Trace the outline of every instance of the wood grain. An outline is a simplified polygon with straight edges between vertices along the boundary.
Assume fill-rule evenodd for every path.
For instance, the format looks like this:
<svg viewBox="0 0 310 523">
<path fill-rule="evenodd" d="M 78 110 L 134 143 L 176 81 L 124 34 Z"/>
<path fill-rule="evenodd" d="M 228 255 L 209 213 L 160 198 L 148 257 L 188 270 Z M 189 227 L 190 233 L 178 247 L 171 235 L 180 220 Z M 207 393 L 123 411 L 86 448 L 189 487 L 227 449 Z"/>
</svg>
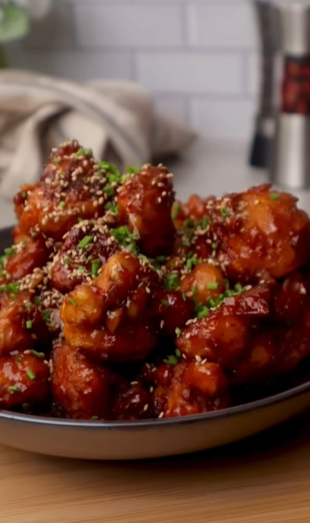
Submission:
<svg viewBox="0 0 310 523">
<path fill-rule="evenodd" d="M 53 458 L 29 454 L 0 447 L 0 523 L 90 523 L 94 522 L 133 523 L 282 523 L 308 523 L 310 518 L 310 422 L 308 415 L 247 441 L 222 449 L 194 455 L 153 461 L 135 462 L 86 462 Z"/>
</svg>

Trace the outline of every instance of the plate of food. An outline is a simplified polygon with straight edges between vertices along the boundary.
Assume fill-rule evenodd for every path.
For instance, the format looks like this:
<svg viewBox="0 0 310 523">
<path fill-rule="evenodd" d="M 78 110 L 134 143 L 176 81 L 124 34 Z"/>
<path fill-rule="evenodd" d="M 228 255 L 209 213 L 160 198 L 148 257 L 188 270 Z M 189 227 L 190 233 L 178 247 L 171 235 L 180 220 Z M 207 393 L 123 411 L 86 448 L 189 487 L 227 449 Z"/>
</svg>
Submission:
<svg viewBox="0 0 310 523">
<path fill-rule="evenodd" d="M 124 175 L 111 164 L 94 158 L 91 150 L 82 148 L 74 139 L 52 151 L 41 177 L 36 184 L 23 186 L 13 200 L 18 221 L 14 229 L 0 231 L 0 387 L 0 443 L 32 452 L 83 459 L 130 459 L 149 458 L 198 451 L 233 442 L 271 427 L 300 413 L 310 406 L 310 384 L 307 368 L 310 351 L 310 224 L 308 215 L 297 207 L 296 197 L 263 185 L 220 197 L 191 196 L 185 204 L 175 200 L 172 175 L 164 165 L 129 167 Z"/>
</svg>

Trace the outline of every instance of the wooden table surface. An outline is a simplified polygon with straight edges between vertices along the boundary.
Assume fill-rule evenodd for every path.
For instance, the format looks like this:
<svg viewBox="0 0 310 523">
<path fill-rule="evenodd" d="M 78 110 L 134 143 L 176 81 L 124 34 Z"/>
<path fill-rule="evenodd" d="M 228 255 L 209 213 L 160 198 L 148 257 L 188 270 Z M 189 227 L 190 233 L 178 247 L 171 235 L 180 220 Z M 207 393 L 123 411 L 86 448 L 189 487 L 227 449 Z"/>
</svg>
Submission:
<svg viewBox="0 0 310 523">
<path fill-rule="evenodd" d="M 232 446 L 199 454 L 142 462 L 86 462 L 33 455 L 1 447 L 0 452 L 0 523 L 88 523 L 92 522 L 137 523 L 310 523 L 310 413 L 305 416 L 259 436 Z"/>
</svg>

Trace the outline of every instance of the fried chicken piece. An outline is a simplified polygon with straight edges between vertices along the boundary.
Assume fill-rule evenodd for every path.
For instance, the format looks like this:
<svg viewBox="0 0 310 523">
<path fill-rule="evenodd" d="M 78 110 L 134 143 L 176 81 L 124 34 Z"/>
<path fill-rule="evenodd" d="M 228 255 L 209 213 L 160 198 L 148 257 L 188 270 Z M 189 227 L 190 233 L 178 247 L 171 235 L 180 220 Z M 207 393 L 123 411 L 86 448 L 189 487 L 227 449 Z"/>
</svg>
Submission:
<svg viewBox="0 0 310 523">
<path fill-rule="evenodd" d="M 137 243 L 142 253 L 148 256 L 153 257 L 170 253 L 172 248 L 175 230 L 171 217 L 171 210 L 174 199 L 174 194 L 171 181 L 172 176 L 167 169 L 161 166 L 153 167 L 145 164 L 137 174 L 128 177 L 127 181 L 119 188 L 117 197 L 119 212 L 119 222 L 128 226 L 129 230 L 138 234 L 139 238 Z"/>
<path fill-rule="evenodd" d="M 48 329 L 40 311 L 32 302 L 33 296 L 27 291 L 22 291 L 16 294 L 12 291 L 18 289 L 11 286 L 11 292 L 0 292 L 0 357 L 17 350 L 22 351 L 28 349 L 34 349 L 38 346 L 44 345 L 48 345 L 48 340 L 50 336 Z"/>
<path fill-rule="evenodd" d="M 28 234 L 30 230 L 35 229 L 56 240 L 61 240 L 64 234 L 69 231 L 79 218 L 84 219 L 98 218 L 106 213 L 105 207 L 113 201 L 120 175 L 115 182 L 115 175 L 109 171 L 109 164 L 97 163 L 93 158 L 91 150 L 82 149 L 78 142 L 76 140 L 63 143 L 59 149 L 55 149 L 50 156 L 47 164 L 39 181 L 27 190 L 23 189 L 15 199 L 18 214 L 20 218 L 19 224 L 21 232 Z"/>
<path fill-rule="evenodd" d="M 32 273 L 34 269 L 43 267 L 47 262 L 51 252 L 52 244 L 45 240 L 42 235 L 38 235 L 34 238 L 19 234 L 17 236 L 17 242 L 10 248 L 5 250 L 5 254 L 0 259 L 0 284 L 8 281 L 16 282 L 28 275 Z"/>
<path fill-rule="evenodd" d="M 102 266 L 105 265 L 110 257 L 121 249 L 118 243 L 109 231 L 108 227 L 96 221 L 95 223 L 85 222 L 75 225 L 67 235 L 64 243 L 54 261 L 51 270 L 51 280 L 54 287 L 59 291 L 63 293 L 68 293 L 84 281 L 91 281 L 91 276 L 97 276 Z"/>
<path fill-rule="evenodd" d="M 232 369 L 237 361 L 247 352 L 251 337 L 251 332 L 255 324 L 256 319 L 268 316 L 269 310 L 270 293 L 267 287 L 259 286 L 250 290 L 239 296 L 234 296 L 224 299 L 223 304 L 208 315 L 198 320 L 196 320 L 180 333 L 180 337 L 176 339 L 176 345 L 180 351 L 190 358 L 199 358 L 220 364 L 224 369 Z"/>
<path fill-rule="evenodd" d="M 263 185 L 238 194 L 228 195 L 221 199 L 209 203 L 208 210 L 218 242 L 217 257 L 226 268 L 228 278 L 243 283 L 255 283 L 267 273 L 273 278 L 283 278 L 304 265 L 310 256 L 310 226 L 309 218 L 305 212 L 298 209 L 296 205 L 297 199 L 290 194 L 271 191 L 270 185 Z"/>
<path fill-rule="evenodd" d="M 42 403 L 47 399 L 49 387 L 48 388 L 49 369 L 48 364 L 40 357 L 33 354 L 18 353 L 10 356 L 0 357 L 0 407 L 3 409 L 8 409 L 14 406 L 24 404 L 22 403 L 38 404 Z"/>
<path fill-rule="evenodd" d="M 89 361 L 83 354 L 64 343 L 59 343 L 54 348 L 52 356 L 53 368 L 51 386 L 53 400 L 60 409 L 69 417 L 75 419 L 107 419 L 110 414 L 110 406 L 112 395 L 112 388 L 115 378 L 110 370 Z"/>
<path fill-rule="evenodd" d="M 112 419 L 121 420 L 136 420 L 150 417 L 151 394 L 147 388 L 137 381 L 131 382 L 133 383 L 123 382 L 118 389 L 112 403 Z"/>
<path fill-rule="evenodd" d="M 224 373 L 219 364 L 204 362 L 206 363 L 183 362 L 176 365 L 173 369 L 173 374 L 164 367 L 164 372 L 159 368 L 159 382 L 154 394 L 154 407 L 157 412 L 161 409 L 159 417 L 176 417 L 197 414 L 222 409 L 230 406 L 229 383 Z"/>
<path fill-rule="evenodd" d="M 150 304 L 152 300 L 152 288 L 157 282 L 157 274 L 132 254 L 124 252 L 111 256 L 101 272 L 100 276 L 93 280 L 92 284 L 83 284 L 79 286 L 65 298 L 61 311 L 61 317 L 64 324 L 64 333 L 66 341 L 74 348 L 81 349 L 90 357 L 98 361 L 105 361 L 124 362 L 144 359 L 156 345 L 158 338 L 158 331 L 157 318 L 152 318 L 149 312 Z"/>
<path fill-rule="evenodd" d="M 207 303 L 207 300 L 216 300 L 225 290 L 225 278 L 223 273 L 220 268 L 210 263 L 204 262 L 199 264 L 181 280 L 181 291 L 189 295 L 193 296 L 194 299 L 201 303 Z"/>
<path fill-rule="evenodd" d="M 194 317 L 195 309 L 194 301 L 183 294 L 183 295 L 178 291 L 167 291 L 163 289 L 154 290 L 152 305 L 151 303 L 151 316 L 157 318 L 160 329 L 161 336 L 174 336 L 177 329 L 183 328 L 188 320 Z"/>
</svg>

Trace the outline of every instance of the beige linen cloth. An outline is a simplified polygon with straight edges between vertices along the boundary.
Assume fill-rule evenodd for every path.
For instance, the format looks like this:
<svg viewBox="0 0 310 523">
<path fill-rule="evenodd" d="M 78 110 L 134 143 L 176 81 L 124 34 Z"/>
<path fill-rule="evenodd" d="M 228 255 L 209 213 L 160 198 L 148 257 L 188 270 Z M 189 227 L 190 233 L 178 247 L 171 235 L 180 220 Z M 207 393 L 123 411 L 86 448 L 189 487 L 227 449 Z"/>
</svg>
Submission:
<svg viewBox="0 0 310 523">
<path fill-rule="evenodd" d="M 93 81 L 86 84 L 79 84 L 64 80 L 21 71 L 0 71 L 0 197 L 11 199 L 22 183 L 34 183 L 40 175 L 51 149 L 65 140 L 74 138 L 78 139 L 83 147 L 92 148 L 95 156 L 117 164 L 120 169 L 124 170 L 126 165 L 141 165 L 155 158 L 163 160 L 166 155 L 180 152 L 192 142 L 194 135 L 183 126 L 155 113 L 153 101 L 151 95 L 139 85 L 124 81 Z"/>
</svg>

